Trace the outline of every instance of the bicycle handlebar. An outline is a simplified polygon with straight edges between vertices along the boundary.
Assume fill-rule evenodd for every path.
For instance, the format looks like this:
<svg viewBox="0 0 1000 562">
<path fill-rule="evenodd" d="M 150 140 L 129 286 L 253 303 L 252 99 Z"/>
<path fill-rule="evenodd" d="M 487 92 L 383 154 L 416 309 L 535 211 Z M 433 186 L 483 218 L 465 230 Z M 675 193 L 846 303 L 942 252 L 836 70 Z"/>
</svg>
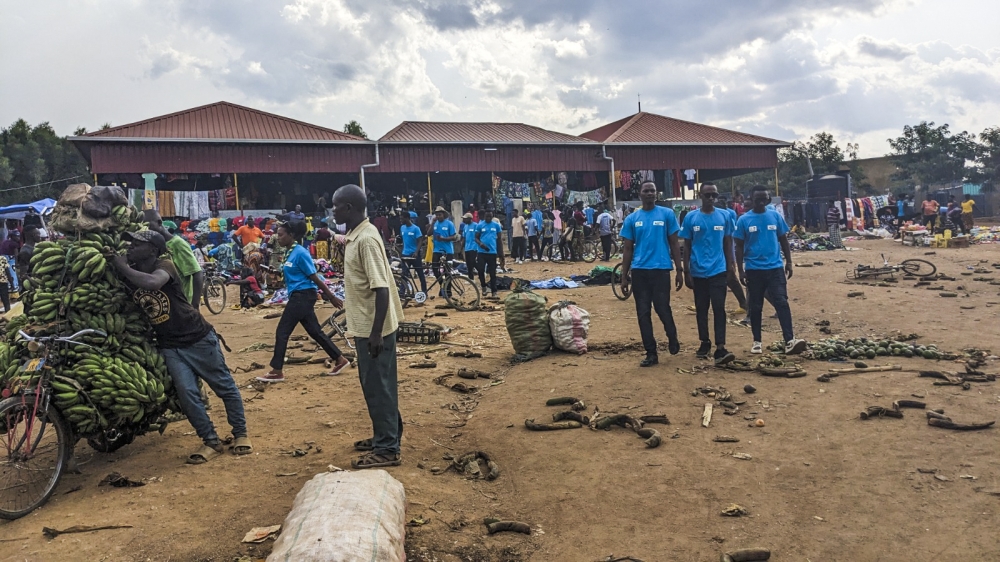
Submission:
<svg viewBox="0 0 1000 562">
<path fill-rule="evenodd" d="M 86 335 L 95 334 L 105 338 L 108 334 L 100 330 L 92 329 L 85 329 L 77 332 L 77 333 L 64 337 L 55 336 L 41 337 L 33 337 L 27 334 L 23 330 L 19 330 L 19 335 L 27 341 L 58 341 L 72 343 L 81 343 L 74 340 L 77 338 Z"/>
</svg>

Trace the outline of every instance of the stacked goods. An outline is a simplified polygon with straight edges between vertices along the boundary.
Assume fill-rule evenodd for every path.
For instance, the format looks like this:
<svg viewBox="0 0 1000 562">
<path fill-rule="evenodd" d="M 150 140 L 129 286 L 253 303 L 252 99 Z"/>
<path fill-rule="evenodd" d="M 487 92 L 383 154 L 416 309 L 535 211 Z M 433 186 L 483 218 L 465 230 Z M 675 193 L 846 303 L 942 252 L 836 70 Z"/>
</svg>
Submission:
<svg viewBox="0 0 1000 562">
<path fill-rule="evenodd" d="M 71 335 L 83 329 L 101 330 L 107 337 L 91 334 L 76 339 L 89 346 L 61 346 L 51 379 L 54 404 L 80 435 L 92 435 L 106 429 L 127 430 L 138 433 L 170 409 L 179 412 L 179 405 L 162 357 L 152 344 L 152 333 L 144 313 L 133 303 L 114 269 L 105 256 L 124 252 L 127 243 L 121 240 L 121 233 L 140 230 L 139 213 L 133 208 L 118 204 L 110 214 L 111 226 L 102 233 L 68 233 L 65 239 L 37 244 L 30 262 L 30 278 L 25 280 L 23 298 L 30 312 L 9 324 L 7 341 L 0 343 L 0 388 L 11 387 L 13 382 L 29 388 L 36 373 L 19 372 L 19 368 L 29 355 L 25 345 L 16 335 L 19 328 L 35 335 Z"/>
<path fill-rule="evenodd" d="M 810 346 L 810 352 L 813 358 L 818 360 L 841 359 L 872 359 L 881 356 L 915 357 L 936 360 L 940 359 L 949 360 L 957 359 L 957 355 L 941 351 L 934 345 L 920 345 L 910 341 L 906 342 L 889 339 L 866 338 L 862 338 L 842 340 L 837 338 L 831 338 L 817 341 Z"/>
</svg>

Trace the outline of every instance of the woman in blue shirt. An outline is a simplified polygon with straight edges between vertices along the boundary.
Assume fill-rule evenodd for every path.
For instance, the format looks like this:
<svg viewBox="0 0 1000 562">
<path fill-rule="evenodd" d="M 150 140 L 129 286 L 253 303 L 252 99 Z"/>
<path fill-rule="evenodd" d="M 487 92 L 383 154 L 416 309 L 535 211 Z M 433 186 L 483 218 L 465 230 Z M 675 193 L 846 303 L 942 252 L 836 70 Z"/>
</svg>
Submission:
<svg viewBox="0 0 1000 562">
<path fill-rule="evenodd" d="M 322 330 L 315 313 L 314 308 L 317 298 L 317 287 L 323 292 L 326 299 L 338 308 L 343 307 L 343 301 L 336 297 L 318 274 L 311 256 L 307 250 L 299 243 L 305 234 L 306 225 L 299 220 L 277 226 L 277 241 L 280 246 L 290 249 L 283 266 L 284 281 L 288 294 L 288 300 L 276 329 L 274 351 L 270 364 L 271 370 L 266 375 L 255 377 L 258 381 L 271 383 L 284 382 L 283 368 L 288 341 L 296 325 L 301 324 L 308 334 L 331 358 L 332 368 L 328 375 L 338 375 L 349 365 L 348 361 Z"/>
</svg>

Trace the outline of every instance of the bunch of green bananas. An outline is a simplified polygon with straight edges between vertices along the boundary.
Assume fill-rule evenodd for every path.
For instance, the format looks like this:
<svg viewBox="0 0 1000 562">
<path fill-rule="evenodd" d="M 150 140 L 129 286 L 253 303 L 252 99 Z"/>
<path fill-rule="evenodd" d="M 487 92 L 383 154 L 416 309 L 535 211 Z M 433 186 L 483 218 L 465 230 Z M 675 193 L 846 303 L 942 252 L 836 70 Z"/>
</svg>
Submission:
<svg viewBox="0 0 1000 562">
<path fill-rule="evenodd" d="M 31 310 L 8 324 L 8 337 L 0 342 L 0 389 L 16 378 L 26 385 L 36 381 L 37 373 L 18 372 L 30 353 L 16 336 L 17 330 L 28 328 L 35 335 L 69 335 L 85 329 L 95 329 L 107 333 L 106 337 L 87 335 L 77 339 L 91 347 L 67 345 L 59 347 L 56 371 L 51 378 L 54 404 L 80 435 L 89 435 L 103 429 L 147 426 L 169 410 L 180 412 L 179 402 L 162 356 L 152 344 L 152 333 L 146 317 L 129 298 L 115 270 L 108 262 L 110 255 L 123 253 L 127 244 L 120 239 L 123 232 L 133 232 L 145 227 L 138 222 L 142 215 L 134 207 L 121 205 L 114 208 L 112 215 L 116 226 L 107 232 L 82 234 L 68 233 L 66 239 L 38 243 L 30 261 L 30 277 L 23 282 L 22 298 Z"/>
</svg>

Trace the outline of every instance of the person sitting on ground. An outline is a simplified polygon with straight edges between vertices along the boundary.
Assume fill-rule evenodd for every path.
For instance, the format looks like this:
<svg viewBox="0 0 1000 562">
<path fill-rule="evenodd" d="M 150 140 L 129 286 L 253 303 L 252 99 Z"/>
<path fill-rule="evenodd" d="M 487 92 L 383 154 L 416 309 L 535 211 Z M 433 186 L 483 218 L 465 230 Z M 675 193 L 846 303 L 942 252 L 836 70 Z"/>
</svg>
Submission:
<svg viewBox="0 0 1000 562">
<path fill-rule="evenodd" d="M 125 255 L 116 255 L 109 261 L 124 278 L 133 300 L 148 316 L 156 337 L 157 346 L 165 361 L 168 373 L 177 392 L 182 410 L 204 444 L 186 460 L 190 464 L 202 464 L 221 454 L 223 447 L 215 428 L 207 413 L 198 385 L 198 379 L 203 380 L 223 402 L 234 439 L 231 449 L 235 455 L 245 455 L 254 452 L 247 431 L 242 398 L 223 356 L 215 330 L 189 302 L 183 292 L 179 275 L 171 262 L 159 257 L 168 252 L 166 242 L 160 234 L 150 229 L 133 233 L 124 233 L 121 237 L 131 242 Z"/>
<path fill-rule="evenodd" d="M 229 281 L 228 284 L 232 284 L 240 286 L 240 307 L 246 309 L 253 308 L 264 302 L 265 298 L 265 294 L 261 289 L 258 282 L 251 269 L 247 267 L 243 267 L 240 273 L 240 279 Z"/>
</svg>

